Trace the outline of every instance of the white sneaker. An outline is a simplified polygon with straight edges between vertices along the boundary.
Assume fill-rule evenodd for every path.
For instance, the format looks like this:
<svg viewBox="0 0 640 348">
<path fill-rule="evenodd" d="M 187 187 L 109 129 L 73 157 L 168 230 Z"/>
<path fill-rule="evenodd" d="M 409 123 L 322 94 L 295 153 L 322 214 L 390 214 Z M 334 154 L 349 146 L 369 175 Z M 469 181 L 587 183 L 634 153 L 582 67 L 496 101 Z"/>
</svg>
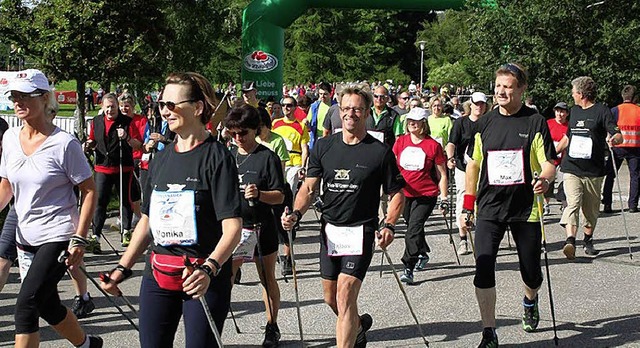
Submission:
<svg viewBox="0 0 640 348">
<path fill-rule="evenodd" d="M 544 204 L 543 209 L 543 215 L 546 216 L 550 215 L 551 213 L 551 212 L 549 204 Z"/>
<path fill-rule="evenodd" d="M 458 251 L 458 255 L 466 255 L 470 253 L 470 252 L 467 240 L 462 240 L 459 242 Z"/>
</svg>

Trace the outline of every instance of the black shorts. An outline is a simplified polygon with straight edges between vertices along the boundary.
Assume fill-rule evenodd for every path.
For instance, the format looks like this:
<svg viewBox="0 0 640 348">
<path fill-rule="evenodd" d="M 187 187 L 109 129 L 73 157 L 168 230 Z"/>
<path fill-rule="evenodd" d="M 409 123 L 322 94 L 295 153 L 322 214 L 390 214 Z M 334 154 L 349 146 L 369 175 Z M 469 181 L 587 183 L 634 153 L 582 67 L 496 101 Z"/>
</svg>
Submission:
<svg viewBox="0 0 640 348">
<path fill-rule="evenodd" d="M 141 190 L 140 183 L 138 179 L 138 175 L 132 175 L 131 177 L 130 190 L 130 194 L 131 202 L 140 202 L 141 200 Z"/>
<path fill-rule="evenodd" d="M 331 280 L 337 280 L 340 273 L 342 273 L 353 276 L 363 281 L 367 272 L 373 256 L 376 229 L 374 224 L 369 224 L 364 226 L 363 241 L 363 254 L 355 256 L 328 256 L 325 228 L 326 223 L 323 219 L 321 229 L 320 258 L 320 271 L 322 279 Z"/>
<path fill-rule="evenodd" d="M 279 244 L 278 237 L 278 233 L 275 228 L 275 226 L 265 226 L 261 228 L 259 239 L 259 245 L 261 249 L 263 256 L 269 255 L 273 253 L 278 251 Z M 258 251 L 258 247 L 257 245 L 254 254 L 255 257 L 259 256 Z"/>
</svg>

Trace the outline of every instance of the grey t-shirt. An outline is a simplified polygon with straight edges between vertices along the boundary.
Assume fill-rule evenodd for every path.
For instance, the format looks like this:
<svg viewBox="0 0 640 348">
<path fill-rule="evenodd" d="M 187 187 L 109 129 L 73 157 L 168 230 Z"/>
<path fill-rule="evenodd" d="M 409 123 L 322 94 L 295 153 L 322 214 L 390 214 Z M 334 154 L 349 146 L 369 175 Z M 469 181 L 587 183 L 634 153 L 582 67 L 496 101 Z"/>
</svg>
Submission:
<svg viewBox="0 0 640 348">
<path fill-rule="evenodd" d="M 3 151 L 0 163 L 0 177 L 7 179 L 10 183 L 15 197 L 15 206 L 18 220 L 17 243 L 30 246 L 39 246 L 45 243 L 67 241 L 75 233 L 79 220 L 79 214 L 76 204 L 76 197 L 72 188 L 91 177 L 92 173 L 78 140 L 71 135 L 56 127 L 52 134 L 29 156 L 24 155 L 19 139 L 19 134 L 22 127 L 13 127 L 5 133 L 2 144 Z"/>
<path fill-rule="evenodd" d="M 328 110 L 323 123 L 323 128 L 329 130 L 329 134 L 336 133 L 337 130 L 342 128 L 342 122 L 340 114 L 340 109 L 339 104 L 334 104 Z"/>
</svg>

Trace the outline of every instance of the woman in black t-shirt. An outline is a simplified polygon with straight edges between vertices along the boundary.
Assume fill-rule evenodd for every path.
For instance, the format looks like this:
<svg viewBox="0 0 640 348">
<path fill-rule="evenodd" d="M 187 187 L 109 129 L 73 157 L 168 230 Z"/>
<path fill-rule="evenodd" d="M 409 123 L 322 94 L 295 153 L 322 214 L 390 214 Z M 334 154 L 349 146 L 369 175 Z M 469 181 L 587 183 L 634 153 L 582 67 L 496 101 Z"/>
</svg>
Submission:
<svg viewBox="0 0 640 348">
<path fill-rule="evenodd" d="M 140 291 L 140 347 L 174 347 L 173 341 L 180 318 L 184 313 L 186 347 L 217 347 L 216 340 L 198 298 L 203 297 L 207 303 L 220 333 L 229 308 L 231 287 L 229 280 L 231 274 L 231 263 L 226 263 L 240 239 L 242 225 L 239 193 L 237 189 L 238 177 L 234 159 L 226 148 L 215 140 L 204 127 L 214 112 L 216 102 L 211 84 L 202 76 L 195 73 L 174 73 L 168 77 L 159 102 L 161 114 L 167 120 L 170 130 L 176 133 L 176 141 L 157 155 L 150 165 L 144 192 L 141 220 L 136 227 L 130 244 L 117 267 L 108 274 L 108 283 L 103 282 L 102 287 L 113 295 L 120 293 L 116 285 L 131 275 L 131 267 L 152 241 L 154 245 L 142 279 Z M 187 256 L 195 268 L 185 266 Z"/>
<path fill-rule="evenodd" d="M 280 337 L 280 333 L 277 323 L 277 315 L 280 305 L 280 294 L 275 275 L 275 266 L 278 247 L 278 240 L 272 206 L 283 203 L 284 197 L 284 178 L 280 159 L 276 154 L 256 141 L 256 137 L 259 133 L 261 122 L 260 115 L 257 109 L 248 104 L 232 109 L 225 119 L 224 123 L 237 147 L 233 147 L 231 151 L 235 157 L 239 176 L 239 191 L 245 198 L 242 202 L 243 231 L 242 238 L 233 255 L 233 272 L 234 276 L 244 261 L 251 261 L 256 254 L 258 258 L 256 265 L 264 291 L 263 298 L 265 302 L 267 321 L 263 347 L 277 347 Z"/>
</svg>

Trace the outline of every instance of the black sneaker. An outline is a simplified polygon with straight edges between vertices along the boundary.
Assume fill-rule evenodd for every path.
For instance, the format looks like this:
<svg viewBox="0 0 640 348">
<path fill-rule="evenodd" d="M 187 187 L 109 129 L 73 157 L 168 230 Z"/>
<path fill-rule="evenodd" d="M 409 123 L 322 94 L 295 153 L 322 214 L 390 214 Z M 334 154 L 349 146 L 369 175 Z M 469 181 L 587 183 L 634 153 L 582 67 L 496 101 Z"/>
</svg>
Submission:
<svg viewBox="0 0 640 348">
<path fill-rule="evenodd" d="M 103 346 L 103 340 L 101 337 L 97 336 L 88 336 L 89 341 L 90 343 L 89 347 L 92 348 L 102 348 Z"/>
<path fill-rule="evenodd" d="M 538 297 L 537 294 L 533 304 L 527 304 L 523 301 L 524 313 L 522 319 L 522 326 L 525 332 L 531 332 L 535 331 L 539 323 Z"/>
<path fill-rule="evenodd" d="M 360 316 L 360 322 L 361 330 L 358 332 L 355 343 L 354 348 L 362 348 L 366 347 L 367 343 L 366 332 L 371 328 L 373 321 L 372 317 L 368 313 L 364 313 L 364 314 Z"/>
<path fill-rule="evenodd" d="M 278 323 L 267 323 L 267 324 L 265 328 L 265 336 L 264 340 L 262 344 L 263 347 L 278 347 L 281 336 L 279 328 L 277 324 Z"/>
<path fill-rule="evenodd" d="M 236 273 L 234 280 L 234 284 L 240 284 L 241 282 L 242 272 L 241 268 L 239 268 Z"/>
<path fill-rule="evenodd" d="M 586 255 L 591 256 L 595 256 L 599 254 L 601 252 L 593 247 L 593 239 L 588 240 L 590 241 L 586 241 L 584 242 L 584 246 L 583 248 Z"/>
<path fill-rule="evenodd" d="M 496 334 L 494 329 L 492 328 L 485 328 L 483 331 L 482 339 L 478 347 L 479 348 L 497 348 L 499 347 L 497 334 Z"/>
<path fill-rule="evenodd" d="M 282 276 L 286 276 L 291 275 L 293 274 L 292 267 L 292 262 L 290 256 L 287 256 L 283 257 L 283 264 L 282 262 L 281 272 Z"/>
<path fill-rule="evenodd" d="M 90 296 L 89 295 L 89 300 L 85 301 L 82 296 L 75 296 L 74 299 L 71 310 L 78 319 L 86 318 L 90 312 L 91 313 L 95 308 L 95 306 Z"/>
<path fill-rule="evenodd" d="M 612 205 L 608 204 L 610 205 L 605 204 L 604 207 L 603 211 L 601 211 L 605 214 L 611 214 L 613 213 L 612 206 Z"/>
</svg>

